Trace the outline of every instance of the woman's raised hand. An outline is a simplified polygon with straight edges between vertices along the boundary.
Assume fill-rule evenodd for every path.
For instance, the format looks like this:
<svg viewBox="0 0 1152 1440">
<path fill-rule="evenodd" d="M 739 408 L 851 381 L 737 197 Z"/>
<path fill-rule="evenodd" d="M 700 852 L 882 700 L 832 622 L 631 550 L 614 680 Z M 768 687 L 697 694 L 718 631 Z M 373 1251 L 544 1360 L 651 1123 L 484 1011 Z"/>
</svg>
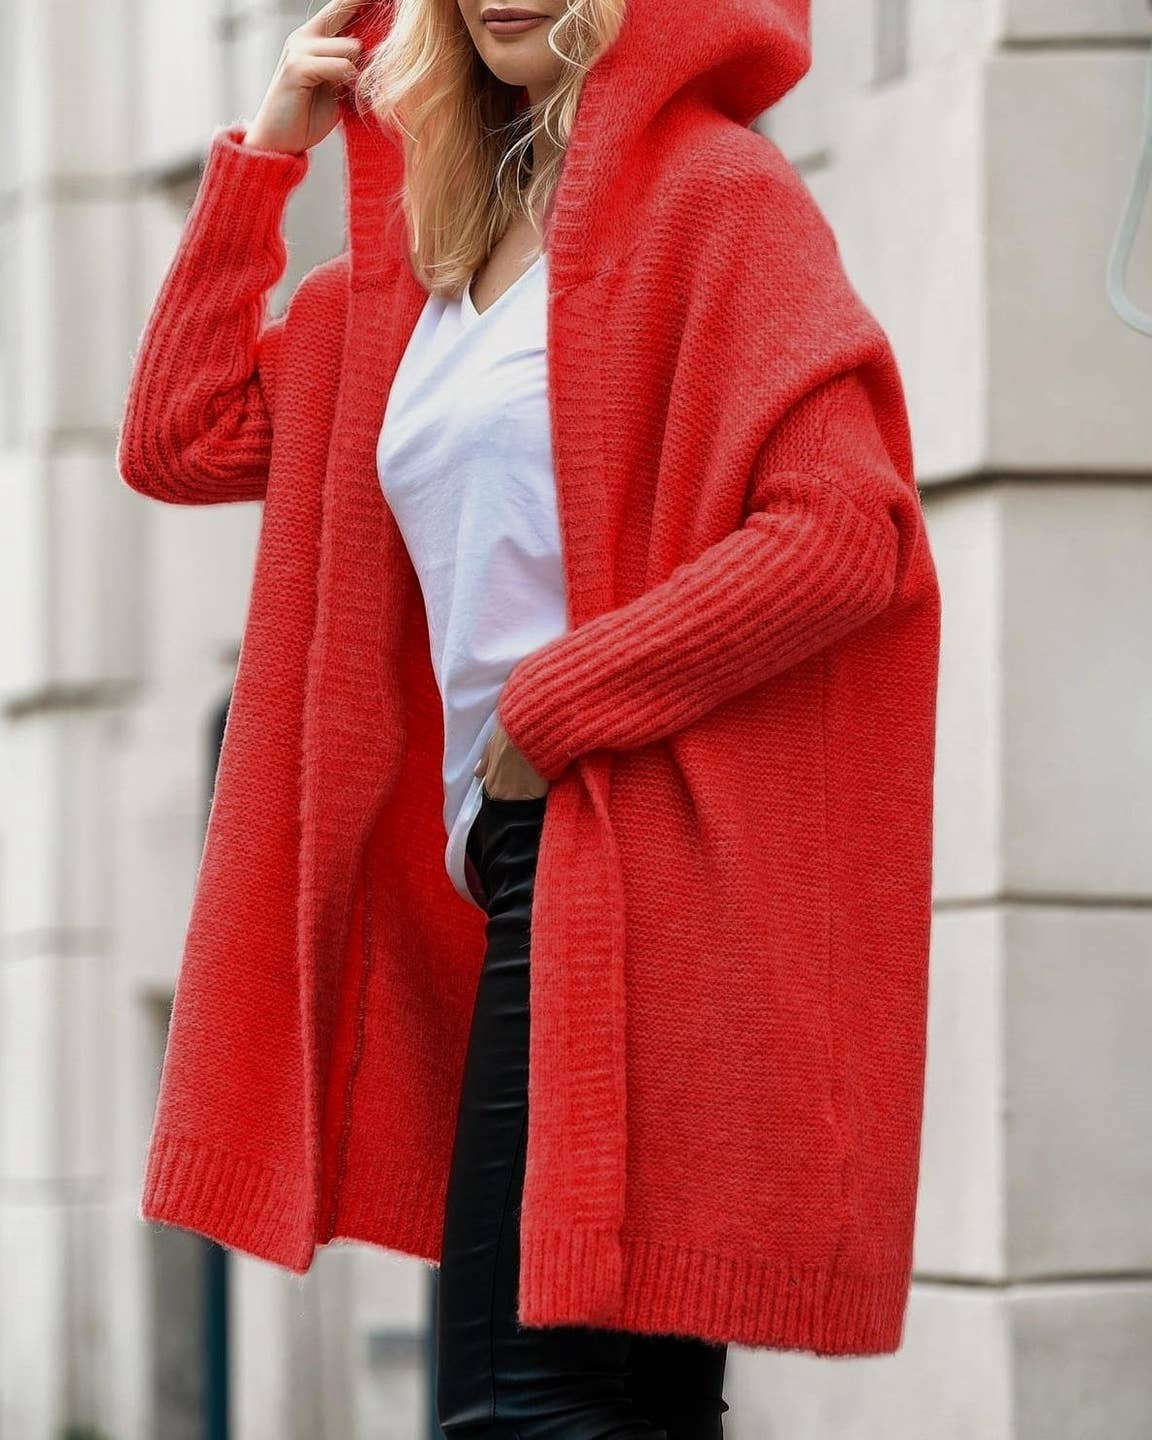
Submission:
<svg viewBox="0 0 1152 1440">
<path fill-rule="evenodd" d="M 338 33 L 364 6 L 365 0 L 330 0 L 317 13 L 290 33 L 283 48 L 273 77 L 255 117 L 246 130 L 245 143 L 253 147 L 297 154 L 319 143 L 335 126 L 339 116 L 338 89 L 355 79 L 362 41 Z"/>
</svg>

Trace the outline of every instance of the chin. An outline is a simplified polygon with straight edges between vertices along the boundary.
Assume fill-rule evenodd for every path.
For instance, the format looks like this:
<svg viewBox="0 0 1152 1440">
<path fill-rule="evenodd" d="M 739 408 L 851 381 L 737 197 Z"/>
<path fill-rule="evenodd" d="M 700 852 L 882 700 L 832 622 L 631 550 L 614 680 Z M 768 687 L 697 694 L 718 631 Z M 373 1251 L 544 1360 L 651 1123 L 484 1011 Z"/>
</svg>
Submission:
<svg viewBox="0 0 1152 1440">
<path fill-rule="evenodd" d="M 513 43 L 484 36 L 478 48 L 483 61 L 496 78 L 508 85 L 527 88 L 540 92 L 546 91 L 557 81 L 562 71 L 562 64 L 547 44 L 546 37 L 533 35 L 522 42 Z"/>
</svg>

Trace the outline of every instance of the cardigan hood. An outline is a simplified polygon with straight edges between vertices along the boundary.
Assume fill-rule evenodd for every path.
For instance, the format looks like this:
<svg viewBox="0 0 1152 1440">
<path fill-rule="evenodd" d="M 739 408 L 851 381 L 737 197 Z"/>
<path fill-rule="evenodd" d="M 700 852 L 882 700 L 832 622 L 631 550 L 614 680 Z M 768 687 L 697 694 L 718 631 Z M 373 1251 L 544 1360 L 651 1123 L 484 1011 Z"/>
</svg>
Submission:
<svg viewBox="0 0 1152 1440">
<path fill-rule="evenodd" d="M 729 0 L 722 6 L 682 6 L 671 0 L 629 0 L 620 33 L 586 75 L 549 237 L 550 264 L 559 286 L 596 267 L 615 208 L 612 201 L 616 189 L 634 183 L 634 153 L 674 104 L 697 104 L 746 126 L 792 89 L 811 67 L 810 0 Z M 392 202 L 404 168 L 397 132 L 384 130 L 347 95 L 342 106 L 348 171 L 347 228 L 353 273 L 367 281 L 382 276 L 383 264 L 382 228 L 403 223 Z M 344 30 L 372 48 L 388 35 L 394 14 L 391 0 L 366 6 Z"/>
</svg>

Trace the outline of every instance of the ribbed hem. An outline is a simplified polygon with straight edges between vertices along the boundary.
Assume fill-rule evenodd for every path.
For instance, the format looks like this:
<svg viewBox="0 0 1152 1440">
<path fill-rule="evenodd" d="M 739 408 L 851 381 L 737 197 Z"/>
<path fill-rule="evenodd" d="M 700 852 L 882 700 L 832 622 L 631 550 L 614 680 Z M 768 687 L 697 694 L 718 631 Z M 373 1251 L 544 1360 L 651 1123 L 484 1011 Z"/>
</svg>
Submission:
<svg viewBox="0 0 1152 1440">
<path fill-rule="evenodd" d="M 369 1157 L 363 1146 L 351 1163 L 338 1195 L 337 1208 L 331 1232 L 322 1237 L 324 1243 L 346 1241 L 370 1244 L 436 1264 L 441 1259 L 447 1168 L 399 1170 L 391 1160 Z"/>
<path fill-rule="evenodd" d="M 525 1326 L 590 1325 L 647 1333 L 683 1334 L 750 1347 L 805 1350 L 824 1355 L 892 1354 L 900 1348 L 911 1281 L 911 1270 L 854 1273 L 819 1265 L 794 1265 L 717 1254 L 701 1248 L 620 1235 L 602 1227 L 569 1227 L 522 1231 L 518 1315 Z M 311 1268 L 317 1243 L 307 1195 L 291 1175 L 213 1145 L 166 1133 L 154 1139 L 148 1154 L 138 1218 L 183 1228 L 301 1275 Z M 330 1240 L 372 1244 L 433 1263 L 441 1259 L 444 1175 L 421 1171 L 403 1177 L 382 1168 L 377 1185 L 358 1175 L 354 1193 L 363 1198 L 338 1208 Z"/>
<path fill-rule="evenodd" d="M 580 1309 L 582 1323 L 608 1323 L 620 1308 L 624 1275 L 622 1250 L 615 1230 L 570 1228 L 540 1232 L 524 1229 L 521 1236 L 519 1309 L 522 1322 L 528 1324 L 562 1324 L 557 1308 L 574 1304 Z"/>
<path fill-rule="evenodd" d="M 525 1325 L 585 1324 L 648 1333 L 682 1334 L 751 1347 L 809 1351 L 822 1355 L 862 1355 L 894 1353 L 901 1345 L 911 1278 L 910 1267 L 898 1271 L 851 1273 L 820 1265 L 789 1265 L 752 1258 L 737 1258 L 666 1242 L 617 1237 L 609 1231 L 565 1229 L 522 1235 L 519 1319 Z M 616 1304 L 610 1299 L 619 1279 Z"/>
<path fill-rule="evenodd" d="M 140 1220 L 174 1225 L 302 1275 L 310 1269 L 318 1246 L 343 1241 L 372 1244 L 435 1264 L 441 1257 L 446 1175 L 444 1169 L 398 1173 L 389 1163 L 361 1165 L 341 1190 L 331 1230 L 320 1234 L 314 1220 L 306 1187 L 287 1173 L 213 1145 L 174 1133 L 157 1134 L 148 1152 L 138 1213 Z"/>
<path fill-rule="evenodd" d="M 300 1274 L 305 1273 L 312 1263 L 315 1247 L 308 1198 L 296 1176 L 210 1144 L 167 1133 L 155 1136 L 148 1152 L 138 1214 L 141 1220 L 160 1222 L 187 1229 Z"/>
</svg>

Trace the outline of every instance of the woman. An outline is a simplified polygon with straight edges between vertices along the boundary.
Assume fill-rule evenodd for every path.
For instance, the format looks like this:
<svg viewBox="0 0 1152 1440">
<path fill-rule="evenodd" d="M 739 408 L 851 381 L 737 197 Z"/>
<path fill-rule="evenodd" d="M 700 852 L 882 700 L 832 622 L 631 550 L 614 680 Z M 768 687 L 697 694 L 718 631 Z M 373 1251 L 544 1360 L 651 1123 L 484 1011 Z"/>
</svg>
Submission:
<svg viewBox="0 0 1152 1440">
<path fill-rule="evenodd" d="M 487 13 L 488 0 L 410 0 L 356 7 L 335 0 L 295 33 L 256 120 L 216 131 L 195 204 L 137 353 L 118 457 L 128 485 L 176 504 L 262 498 L 265 508 L 251 601 L 179 981 L 140 1214 L 190 1228 L 301 1273 L 336 1238 L 376 1243 L 440 1264 L 439 1405 L 446 1430 L 480 1437 L 717 1436 L 727 1342 L 841 1355 L 898 1349 L 910 1284 L 924 1064 L 939 591 L 919 504 L 900 379 L 886 336 L 845 277 L 832 234 L 797 173 L 750 123 L 802 77 L 809 62 L 806 0 L 737 0 L 709 10 L 647 0 L 542 0 L 517 24 Z M 266 297 L 283 270 L 282 207 L 339 116 L 348 160 L 348 249 L 301 281 L 283 317 L 267 320 Z"/>
</svg>

